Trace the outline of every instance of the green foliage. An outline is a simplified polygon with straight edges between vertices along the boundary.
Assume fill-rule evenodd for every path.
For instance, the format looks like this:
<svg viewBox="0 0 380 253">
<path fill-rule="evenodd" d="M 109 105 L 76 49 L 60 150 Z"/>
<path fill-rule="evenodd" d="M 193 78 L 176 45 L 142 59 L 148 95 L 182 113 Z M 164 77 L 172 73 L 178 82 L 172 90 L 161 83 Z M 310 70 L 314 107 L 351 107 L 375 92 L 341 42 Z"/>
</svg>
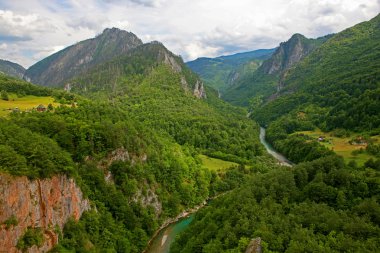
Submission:
<svg viewBox="0 0 380 253">
<path fill-rule="evenodd" d="M 68 153 L 63 151 L 54 141 L 44 136 L 32 132 L 26 129 L 16 126 L 16 125 L 5 120 L 0 120 L 0 142 L 2 143 L 0 146 L 0 169 L 14 175 L 25 175 L 31 178 L 41 177 L 44 178 L 52 176 L 53 174 L 62 173 L 73 175 L 73 171 L 74 165 Z"/>
<path fill-rule="evenodd" d="M 7 92 L 3 90 L 0 92 L 1 99 L 7 101 L 9 100 L 9 97 Z"/>
<path fill-rule="evenodd" d="M 244 252 L 247 242 L 247 238 L 261 237 L 263 248 L 268 252 L 375 252 L 380 245 L 379 237 L 380 231 L 378 216 L 376 212 L 380 207 L 378 196 L 379 190 L 379 173 L 368 169 L 357 171 L 345 166 L 340 159 L 333 157 L 327 157 L 311 162 L 302 164 L 290 169 L 283 168 L 255 176 L 241 187 L 212 201 L 209 205 L 198 212 L 187 230 L 181 233 L 172 246 L 171 252 Z"/>
<path fill-rule="evenodd" d="M 25 81 L 15 78 L 1 74 L 0 75 L 0 89 L 2 92 L 13 93 L 17 94 L 21 96 L 25 95 L 46 96 L 50 96 L 51 94 L 51 90 L 31 84 Z"/>
<path fill-rule="evenodd" d="M 29 227 L 24 234 L 18 241 L 17 244 L 17 248 L 25 252 L 27 251 L 27 249 L 35 245 L 38 247 L 42 246 L 44 239 L 43 230 L 40 228 L 35 228 Z"/>
<path fill-rule="evenodd" d="M 380 54 L 380 48 L 378 42 L 380 38 L 379 25 L 380 17 L 379 15 L 370 21 L 362 23 L 337 34 L 308 56 L 295 67 L 288 72 L 283 82 L 283 88 L 280 92 L 281 97 L 268 103 L 253 116 L 264 125 L 280 117 L 285 114 L 303 111 L 306 106 L 313 106 L 322 108 L 326 111 L 314 123 L 323 130 L 329 131 L 337 128 L 341 128 L 356 131 L 376 131 L 380 126 L 380 96 L 380 81 L 380 67 L 378 59 Z"/>
<path fill-rule="evenodd" d="M 258 50 L 250 52 L 241 53 L 233 55 L 217 57 L 218 58 L 199 58 L 193 61 L 187 62 L 186 64 L 205 81 L 206 84 L 222 93 L 230 86 L 235 84 L 240 77 L 255 71 L 259 67 L 263 60 L 269 58 L 274 51 L 274 49 L 270 49 L 268 50 Z"/>
<path fill-rule="evenodd" d="M 369 143 L 366 149 L 366 150 L 368 153 L 378 157 L 380 157 L 380 145 L 378 144 Z"/>
<path fill-rule="evenodd" d="M 250 106 L 251 99 L 255 97 L 262 96 L 266 100 L 275 96 L 273 96 L 277 91 L 279 86 L 283 84 L 284 79 L 287 75 L 287 71 L 300 60 L 319 47 L 328 40 L 331 36 L 326 36 L 315 39 L 309 39 L 300 34 L 294 34 L 287 42 L 281 43 L 271 57 L 265 61 L 263 63 L 256 71 L 249 71 L 242 74 L 238 81 L 228 88 L 223 98 L 225 100 L 239 106 Z"/>
<path fill-rule="evenodd" d="M 18 221 L 15 215 L 11 215 L 11 217 L 10 217 L 2 223 L 6 225 L 6 229 L 8 229 L 12 226 L 16 226 L 18 225 Z"/>
<path fill-rule="evenodd" d="M 200 153 L 212 153 L 239 163 L 252 164 L 263 151 L 258 139 L 258 126 L 245 117 L 245 111 L 230 106 L 220 101 L 211 91 L 207 100 L 198 99 L 181 86 L 181 74 L 185 75 L 189 83 L 194 76 L 191 72 L 176 73 L 171 67 L 146 63 L 145 54 L 141 53 L 141 61 L 131 62 L 131 75 L 119 77 L 115 92 L 99 91 L 100 84 L 94 79 L 82 79 L 84 84 L 91 83 L 100 96 L 96 99 L 94 93 L 89 93 L 90 100 L 79 99 L 76 107 L 57 107 L 47 113 L 12 114 L 10 120 L 0 124 L 0 138 L 5 140 L 0 147 L 3 170 L 16 175 L 27 175 L 31 177 L 46 177 L 58 173 L 66 173 L 75 177 L 85 195 L 96 208 L 97 212 L 88 212 L 77 222 L 72 220 L 65 226 L 62 239 L 55 251 L 94 251 L 141 252 L 154 232 L 165 219 L 175 216 L 184 209 L 195 206 L 211 196 L 237 187 L 245 181 L 254 171 L 241 166 L 221 173 L 211 172 L 202 166 L 198 157 Z M 56 99 L 69 100 L 78 98 L 70 93 L 61 93 Z M 105 175 L 108 171 L 112 175 L 111 182 L 106 182 Z M 34 156 L 28 153 L 31 149 L 36 152 Z M 154 195 L 152 203 L 146 200 Z"/>
</svg>

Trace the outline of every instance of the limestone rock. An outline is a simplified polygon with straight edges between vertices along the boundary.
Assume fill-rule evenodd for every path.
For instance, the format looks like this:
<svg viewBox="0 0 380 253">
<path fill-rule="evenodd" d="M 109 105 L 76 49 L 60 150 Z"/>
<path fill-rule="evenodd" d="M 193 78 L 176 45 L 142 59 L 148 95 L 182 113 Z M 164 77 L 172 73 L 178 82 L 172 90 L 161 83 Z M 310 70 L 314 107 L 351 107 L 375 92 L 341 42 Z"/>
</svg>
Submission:
<svg viewBox="0 0 380 253">
<path fill-rule="evenodd" d="M 15 177 L 5 174 L 0 174 L 0 225 L 0 252 L 16 253 L 21 252 L 16 247 L 18 241 L 29 227 L 42 228 L 44 232 L 45 239 L 43 244 L 39 249 L 35 246 L 31 247 L 27 252 L 46 252 L 58 243 L 58 229 L 62 230 L 65 224 L 71 216 L 78 221 L 83 212 L 90 209 L 90 205 L 88 200 L 83 198 L 83 194 L 73 179 L 63 175 L 58 175 L 48 179 L 44 179 L 30 180 L 26 177 Z M 13 215 L 17 220 L 18 224 L 7 229 L 3 223 Z"/>
</svg>

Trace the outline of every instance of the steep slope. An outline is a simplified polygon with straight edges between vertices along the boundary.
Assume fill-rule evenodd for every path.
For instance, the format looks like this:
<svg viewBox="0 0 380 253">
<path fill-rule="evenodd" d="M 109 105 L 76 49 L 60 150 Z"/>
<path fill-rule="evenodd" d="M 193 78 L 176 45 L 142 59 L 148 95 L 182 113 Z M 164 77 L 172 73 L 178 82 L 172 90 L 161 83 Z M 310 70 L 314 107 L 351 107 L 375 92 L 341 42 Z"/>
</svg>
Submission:
<svg viewBox="0 0 380 253">
<path fill-rule="evenodd" d="M 264 74 L 278 74 L 290 68 L 297 63 L 303 58 L 324 42 L 323 39 L 308 39 L 304 36 L 300 34 L 294 34 L 288 41 L 281 43 L 276 51 L 271 58 L 264 62 L 261 68 Z"/>
<path fill-rule="evenodd" d="M 72 218 L 79 220 L 84 211 L 90 210 L 89 200 L 83 198 L 83 193 L 77 185 L 74 180 L 62 175 L 46 179 L 30 180 L 26 177 L 12 177 L 6 174 L 0 173 L 0 198 L 2 202 L 0 206 L 0 243 L 0 251 L 13 253 L 25 251 L 27 249 L 31 252 L 46 252 L 54 247 L 59 241 L 59 234 L 63 229 L 68 220 Z M 37 245 L 30 245 L 31 238 L 23 240 L 27 231 L 33 231 L 32 227 L 36 231 L 41 230 L 40 234 L 41 244 Z"/>
<path fill-rule="evenodd" d="M 0 72 L 1 72 L 7 75 L 18 78 L 22 79 L 26 70 L 20 65 L 19 64 L 4 60 L 1 60 L 0 58 Z"/>
<path fill-rule="evenodd" d="M 306 106 L 313 105 L 314 109 L 310 112 L 310 116 L 314 114 L 314 121 L 324 129 L 330 129 L 341 127 L 348 129 L 374 129 L 380 126 L 379 110 L 380 66 L 380 15 L 369 21 L 361 23 L 337 34 L 302 61 L 284 77 L 282 84 L 283 89 L 279 93 L 280 97 L 264 106 L 255 117 L 265 124 L 283 115 L 295 110 L 305 111 Z"/>
<path fill-rule="evenodd" d="M 181 58 L 172 53 L 159 42 L 152 42 L 144 44 L 133 49 L 128 52 L 123 56 L 117 57 L 106 63 L 100 64 L 79 77 L 69 80 L 65 88 L 83 94 L 90 94 L 96 92 L 100 92 L 109 95 L 113 95 L 126 92 L 129 86 L 122 82 L 122 79 L 129 78 L 133 76 L 146 76 L 155 68 L 161 65 L 166 65 L 176 73 L 179 73 L 181 77 L 180 83 L 175 85 L 182 86 L 184 91 L 189 92 L 199 98 L 205 98 L 206 94 L 204 88 L 203 83 L 183 62 Z"/>
<path fill-rule="evenodd" d="M 70 91 L 63 94 L 76 97 L 75 92 L 85 95 L 71 101 L 70 106 L 62 106 L 46 112 L 14 113 L 0 125 L 0 141 L 7 132 L 6 138 L 10 138 L 5 147 L 0 146 L 1 169 L 5 173 L 34 178 L 53 178 L 61 174 L 68 174 L 75 178 L 84 194 L 94 207 L 91 211 L 84 212 L 79 221 L 69 219 L 65 225 L 56 251 L 86 252 L 91 251 L 142 252 L 151 236 L 167 219 L 201 203 L 210 196 L 235 188 L 246 174 L 252 173 L 253 169 L 229 169 L 228 173 L 212 171 L 201 164 L 200 154 L 252 166 L 260 162 L 263 151 L 258 139 L 258 126 L 251 120 L 246 118 L 244 110 L 235 108 L 219 100 L 214 91 L 205 87 L 199 79 L 183 62 L 181 58 L 168 51 L 161 43 L 154 42 L 138 46 L 122 55 L 91 67 L 80 75 L 69 79 L 63 86 Z M 21 93 L 23 85 L 32 92 L 54 92 L 46 87 L 36 87 L 21 81 L 13 88 L 14 79 L 6 78 L 2 86 L 7 92 Z M 40 137 L 46 145 L 45 152 L 38 148 L 39 142 L 35 136 Z M 40 230 L 36 228 L 26 234 L 34 236 Z M 57 155 L 52 161 L 45 161 L 52 153 Z M 12 131 L 21 132 L 22 136 L 12 135 Z M 15 222 L 11 218 L 6 224 Z M 35 247 L 28 244 L 25 248 Z M 69 165 L 64 163 L 69 158 Z M 206 97 L 204 89 L 208 89 Z M 48 202 L 50 207 L 55 205 Z"/>
<path fill-rule="evenodd" d="M 85 71 L 99 63 L 107 61 L 117 56 L 122 55 L 129 51 L 129 50 L 142 44 L 142 42 L 137 36 L 132 33 L 114 28 L 111 29 L 107 28 L 99 35 L 92 39 L 85 40 L 64 49 L 44 59 L 27 69 L 25 73 L 25 79 L 37 84 L 45 86 L 58 86 L 64 84 L 66 80 L 85 72 Z"/>
<path fill-rule="evenodd" d="M 374 143 L 373 139 L 377 139 L 380 132 L 380 14 L 373 19 L 350 28 L 337 34 L 285 72 L 278 94 L 260 108 L 256 106 L 251 115 L 263 125 L 267 124 L 267 140 L 278 150 L 298 164 L 288 169 L 280 168 L 258 174 L 251 181 L 213 201 L 205 208 L 199 211 L 188 228 L 178 236 L 170 252 L 243 252 L 252 241 L 259 241 L 262 252 L 377 252 L 380 244 L 380 215 L 379 195 L 380 183 L 380 145 Z M 345 145 L 356 145 L 356 136 L 369 142 L 361 146 L 359 152 L 368 152 L 371 145 L 374 157 L 359 165 L 355 160 L 345 164 L 345 160 L 334 153 L 334 147 L 330 141 L 339 135 L 345 138 Z M 274 73 L 286 67 L 289 61 L 278 61 L 276 65 L 268 61 L 267 74 L 271 69 Z M 312 138 L 302 131 L 315 129 L 316 125 L 323 130 L 335 130 Z"/>
<path fill-rule="evenodd" d="M 223 93 L 225 89 L 232 85 L 243 75 L 247 72 L 252 72 L 258 68 L 262 62 L 264 60 L 268 59 L 274 51 L 276 49 L 262 49 L 254 51 L 241 53 L 232 55 L 222 56 L 214 58 L 206 58 L 204 57 L 185 63 L 206 82 L 206 84 L 218 90 Z"/>
<path fill-rule="evenodd" d="M 316 39 L 309 39 L 300 34 L 294 34 L 289 40 L 280 44 L 280 45 L 269 59 L 265 61 L 257 70 L 258 71 L 248 73 L 244 76 L 233 86 L 228 89 L 223 97 L 227 101 L 239 105 L 248 106 L 251 99 L 255 97 L 261 97 L 265 100 L 271 95 L 282 88 L 282 80 L 286 74 L 287 71 L 305 57 L 331 37 L 332 36 L 327 36 Z"/>
</svg>

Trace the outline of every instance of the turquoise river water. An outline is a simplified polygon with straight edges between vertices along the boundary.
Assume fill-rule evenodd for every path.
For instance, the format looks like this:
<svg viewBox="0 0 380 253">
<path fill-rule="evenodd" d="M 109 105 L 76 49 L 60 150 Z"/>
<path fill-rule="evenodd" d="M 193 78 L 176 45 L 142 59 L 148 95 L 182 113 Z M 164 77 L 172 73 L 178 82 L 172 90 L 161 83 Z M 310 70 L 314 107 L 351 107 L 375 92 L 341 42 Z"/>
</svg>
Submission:
<svg viewBox="0 0 380 253">
<path fill-rule="evenodd" d="M 146 251 L 144 252 L 149 253 L 169 253 L 170 251 L 170 246 L 173 242 L 175 239 L 176 235 L 177 235 L 181 232 L 190 224 L 194 217 L 194 214 L 192 214 L 188 216 L 183 218 L 176 222 L 169 225 L 160 231 L 157 235 L 153 240 Z"/>
<path fill-rule="evenodd" d="M 170 247 L 173 242 L 178 234 L 187 228 L 187 226 L 191 223 L 193 219 L 195 214 L 190 215 L 178 221 L 169 225 L 161 230 L 153 239 L 150 244 L 145 253 L 170 253 Z M 260 127 L 260 139 L 261 143 L 266 147 L 267 152 L 277 159 L 282 165 L 289 166 L 294 165 L 282 155 L 274 150 L 271 146 L 265 139 L 265 129 Z"/>
</svg>

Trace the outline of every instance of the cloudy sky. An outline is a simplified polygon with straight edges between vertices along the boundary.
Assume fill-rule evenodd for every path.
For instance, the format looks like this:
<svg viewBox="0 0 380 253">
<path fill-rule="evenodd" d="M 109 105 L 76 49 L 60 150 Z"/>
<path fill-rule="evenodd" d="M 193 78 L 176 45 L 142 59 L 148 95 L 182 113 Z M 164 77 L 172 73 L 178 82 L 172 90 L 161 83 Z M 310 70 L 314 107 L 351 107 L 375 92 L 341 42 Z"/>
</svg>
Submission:
<svg viewBox="0 0 380 253">
<path fill-rule="evenodd" d="M 301 33 L 309 37 L 316 37 L 330 33 L 337 32 L 362 21 L 368 20 L 380 13 L 380 0 L 225 0 L 87 0 L 0 0 L 0 58 L 10 60 L 27 67 L 49 55 L 79 41 L 93 37 L 100 33 L 107 27 L 117 27 L 134 33 L 145 42 L 156 40 L 163 42 L 174 53 L 179 54 L 186 60 L 191 60 L 201 56 L 215 56 L 263 48 L 271 48 L 286 40 L 294 33 Z"/>
</svg>

